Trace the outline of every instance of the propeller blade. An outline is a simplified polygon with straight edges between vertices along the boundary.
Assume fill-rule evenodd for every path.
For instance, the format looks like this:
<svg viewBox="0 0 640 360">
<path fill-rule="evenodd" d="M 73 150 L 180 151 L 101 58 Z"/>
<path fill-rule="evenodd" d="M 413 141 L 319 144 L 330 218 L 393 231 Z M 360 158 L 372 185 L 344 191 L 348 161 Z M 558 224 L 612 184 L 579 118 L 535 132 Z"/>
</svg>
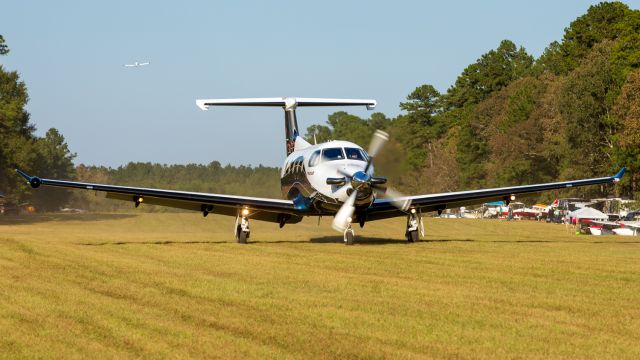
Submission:
<svg viewBox="0 0 640 360">
<path fill-rule="evenodd" d="M 369 157 L 364 172 L 366 173 L 372 165 L 373 159 L 378 153 L 383 146 L 389 138 L 389 134 L 381 130 L 376 130 L 374 133 L 370 144 L 368 153 Z"/>
<path fill-rule="evenodd" d="M 381 130 L 376 130 L 373 136 L 370 144 L 368 153 L 370 158 L 371 158 L 375 157 L 385 143 L 388 141 L 389 137 L 388 133 L 385 132 Z"/>
<path fill-rule="evenodd" d="M 386 198 L 389 199 L 392 204 L 397 208 L 403 211 L 407 211 L 410 207 L 411 203 L 411 200 L 407 198 L 404 194 L 390 187 L 376 186 L 373 187 L 377 193 Z"/>
<path fill-rule="evenodd" d="M 332 223 L 333 229 L 340 232 L 344 232 L 347 228 L 349 224 L 355 210 L 354 204 L 357 195 L 357 191 L 353 191 L 349 198 L 343 204 L 339 210 L 336 214 Z"/>
</svg>

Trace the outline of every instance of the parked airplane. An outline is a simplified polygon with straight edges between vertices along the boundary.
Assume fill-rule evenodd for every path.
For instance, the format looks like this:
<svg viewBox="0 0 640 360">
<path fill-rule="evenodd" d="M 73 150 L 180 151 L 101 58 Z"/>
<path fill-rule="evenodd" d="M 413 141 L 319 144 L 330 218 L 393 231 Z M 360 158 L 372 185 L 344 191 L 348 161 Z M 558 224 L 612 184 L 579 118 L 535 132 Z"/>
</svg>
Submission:
<svg viewBox="0 0 640 360">
<path fill-rule="evenodd" d="M 640 235 L 640 222 L 636 221 L 619 221 L 615 222 L 611 221 L 599 221 L 595 220 L 590 222 L 589 228 L 591 235 L 612 235 L 635 236 Z"/>
<path fill-rule="evenodd" d="M 145 66 L 150 64 L 150 62 L 144 62 L 140 63 L 136 61 L 134 64 L 124 64 L 124 67 L 138 67 Z"/>
<path fill-rule="evenodd" d="M 534 219 L 540 219 L 543 215 L 543 213 L 545 217 L 549 212 L 550 209 L 555 209 L 559 204 L 559 200 L 555 199 L 553 203 L 549 205 L 541 204 L 534 204 L 529 208 L 522 204 L 518 207 L 514 207 L 512 202 L 513 214 L 514 216 L 519 218 Z"/>
<path fill-rule="evenodd" d="M 205 111 L 212 106 L 266 106 L 283 108 L 285 116 L 286 158 L 281 171 L 281 188 L 284 200 L 109 185 L 49 179 L 31 176 L 18 169 L 15 170 L 27 180 L 32 187 L 47 186 L 77 188 L 105 193 L 107 198 L 129 201 L 138 206 L 145 203 L 199 211 L 205 216 L 210 213 L 232 216 L 236 216 L 235 235 L 238 243 L 245 243 L 250 234 L 249 218 L 278 223 L 281 227 L 299 222 L 306 216 L 334 216 L 332 227 L 344 233 L 344 242 L 350 246 L 354 241 L 353 223 L 358 223 L 362 227 L 370 221 L 400 216 L 407 216 L 405 236 L 410 243 L 418 239 L 418 229 L 423 227 L 422 213 L 436 211 L 440 214 L 444 209 L 499 200 L 513 201 L 517 195 L 581 186 L 618 182 L 625 172 L 623 167 L 615 176 L 540 184 L 412 196 L 404 196 L 387 186 L 387 178 L 374 175 L 373 161 L 388 138 L 387 133 L 376 131 L 367 152 L 357 144 L 346 141 L 331 141 L 312 145 L 300 137 L 296 115 L 296 108 L 310 106 L 365 106 L 370 110 L 376 106 L 376 100 L 297 98 L 251 98 L 247 99 L 219 99 L 197 100 L 196 105 Z"/>
</svg>

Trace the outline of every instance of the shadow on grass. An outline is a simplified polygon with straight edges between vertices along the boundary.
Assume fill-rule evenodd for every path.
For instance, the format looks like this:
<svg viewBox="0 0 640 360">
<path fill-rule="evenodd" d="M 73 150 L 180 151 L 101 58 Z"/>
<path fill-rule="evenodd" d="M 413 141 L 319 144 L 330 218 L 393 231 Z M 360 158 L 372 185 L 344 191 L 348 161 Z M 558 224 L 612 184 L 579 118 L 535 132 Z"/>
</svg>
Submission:
<svg viewBox="0 0 640 360">
<path fill-rule="evenodd" d="M 77 245 L 90 246 L 97 246 L 120 245 L 173 245 L 173 244 L 177 245 L 208 244 L 219 244 L 230 243 L 227 241 L 157 241 L 153 242 L 145 241 L 147 242 L 142 241 L 138 242 L 134 241 L 127 242 L 111 242 L 89 243 L 77 243 Z"/>
<path fill-rule="evenodd" d="M 404 245 L 409 244 L 406 240 L 398 239 L 381 238 L 373 237 L 357 237 L 356 235 L 354 242 L 355 244 L 378 245 L 395 244 L 400 245 Z M 309 241 L 316 244 L 331 243 L 344 243 L 343 236 L 327 236 L 323 237 L 319 237 L 311 238 Z"/>
<path fill-rule="evenodd" d="M 0 225 L 26 225 L 47 222 L 76 221 L 84 221 L 88 222 L 93 221 L 118 220 L 130 218 L 136 216 L 135 214 L 103 213 L 68 214 L 60 213 L 51 213 L 47 214 L 21 215 L 12 215 L 0 216 Z"/>
<path fill-rule="evenodd" d="M 636 244 L 640 244 L 640 240 L 636 241 L 598 241 L 576 240 L 565 241 L 559 240 L 483 240 L 461 239 L 448 239 L 444 240 L 438 239 L 433 240 L 421 240 L 424 242 L 433 242 L 437 243 L 442 242 L 462 242 L 495 243 L 515 244 L 520 243 L 539 243 L 572 244 Z"/>
<path fill-rule="evenodd" d="M 463 239 L 423 239 L 416 242 L 419 243 L 445 243 L 452 242 L 475 243 L 512 243 L 510 244 L 541 243 L 574 244 L 576 243 L 585 244 L 640 244 L 640 241 L 565 241 L 543 240 L 485 240 Z M 182 245 L 205 244 L 235 244 L 233 240 L 224 240 L 220 241 L 139 241 L 117 242 L 83 243 L 79 243 L 76 245 L 91 246 L 128 245 Z M 249 240 L 247 245 L 256 244 L 343 244 L 344 241 L 342 236 L 313 237 L 308 240 L 295 240 L 253 241 Z M 412 244 L 403 239 L 395 239 L 368 237 L 357 237 L 354 244 L 367 245 L 386 245 L 390 244 L 399 245 L 409 245 Z"/>
<path fill-rule="evenodd" d="M 503 243 L 553 243 L 572 244 L 576 243 L 585 244 L 640 244 L 640 240 L 636 241 L 598 241 L 576 240 L 565 241 L 557 240 L 488 240 L 486 241 L 477 241 L 480 242 Z"/>
</svg>

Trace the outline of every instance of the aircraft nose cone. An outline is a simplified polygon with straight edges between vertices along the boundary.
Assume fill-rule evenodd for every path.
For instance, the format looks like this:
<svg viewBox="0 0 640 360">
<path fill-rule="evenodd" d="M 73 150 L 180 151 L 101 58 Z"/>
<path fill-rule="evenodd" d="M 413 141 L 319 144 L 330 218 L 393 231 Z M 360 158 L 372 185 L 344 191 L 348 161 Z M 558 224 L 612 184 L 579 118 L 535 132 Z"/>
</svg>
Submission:
<svg viewBox="0 0 640 360">
<path fill-rule="evenodd" d="M 351 182 L 353 189 L 357 190 L 361 190 L 369 186 L 370 184 L 371 176 L 366 173 L 362 171 L 357 171 L 359 172 L 354 173 L 352 177 L 352 181 Z"/>
</svg>

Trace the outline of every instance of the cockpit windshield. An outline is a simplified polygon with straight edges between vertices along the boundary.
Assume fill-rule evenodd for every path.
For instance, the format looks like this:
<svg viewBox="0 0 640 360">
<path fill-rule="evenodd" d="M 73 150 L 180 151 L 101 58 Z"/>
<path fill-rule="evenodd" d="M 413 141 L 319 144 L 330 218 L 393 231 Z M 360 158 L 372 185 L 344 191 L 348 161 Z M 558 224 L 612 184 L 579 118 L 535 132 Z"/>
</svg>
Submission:
<svg viewBox="0 0 640 360">
<path fill-rule="evenodd" d="M 356 148 L 345 148 L 346 158 L 349 160 L 354 160 L 367 161 L 367 159 L 366 155 L 363 150 Z"/>
<path fill-rule="evenodd" d="M 344 152 L 343 154 L 342 148 L 327 148 L 322 150 L 322 161 L 326 161 L 341 160 L 345 159 Z"/>
</svg>

